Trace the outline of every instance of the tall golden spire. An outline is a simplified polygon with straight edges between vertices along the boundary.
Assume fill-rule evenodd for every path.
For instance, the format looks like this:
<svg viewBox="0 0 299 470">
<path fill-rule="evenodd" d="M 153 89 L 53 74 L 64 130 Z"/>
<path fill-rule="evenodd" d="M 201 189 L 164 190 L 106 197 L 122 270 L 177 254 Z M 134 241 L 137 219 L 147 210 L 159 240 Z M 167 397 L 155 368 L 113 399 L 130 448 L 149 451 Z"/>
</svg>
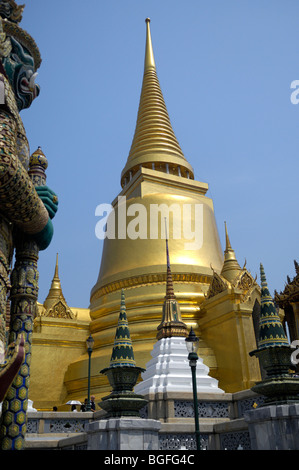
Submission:
<svg viewBox="0 0 299 470">
<path fill-rule="evenodd" d="M 232 249 L 227 230 L 226 221 L 225 223 L 225 227 L 226 247 L 224 253 L 224 261 L 221 273 L 222 276 L 230 282 L 234 281 L 241 270 L 241 268 L 236 258 L 234 250 Z"/>
<path fill-rule="evenodd" d="M 152 169 L 153 168 L 165 172 L 189 178 L 193 178 L 193 170 L 191 166 L 185 158 L 172 128 L 169 117 L 160 86 L 157 75 L 150 30 L 150 19 L 146 18 L 146 43 L 143 81 L 135 132 L 126 165 L 122 172 L 121 178 L 122 188 L 130 178 L 141 166 Z"/>
<path fill-rule="evenodd" d="M 57 252 L 56 258 L 56 262 L 54 274 L 49 292 L 44 304 L 45 309 L 49 309 L 59 300 L 63 300 L 65 303 L 65 299 L 62 291 L 61 284 L 58 271 L 58 254 Z"/>
</svg>

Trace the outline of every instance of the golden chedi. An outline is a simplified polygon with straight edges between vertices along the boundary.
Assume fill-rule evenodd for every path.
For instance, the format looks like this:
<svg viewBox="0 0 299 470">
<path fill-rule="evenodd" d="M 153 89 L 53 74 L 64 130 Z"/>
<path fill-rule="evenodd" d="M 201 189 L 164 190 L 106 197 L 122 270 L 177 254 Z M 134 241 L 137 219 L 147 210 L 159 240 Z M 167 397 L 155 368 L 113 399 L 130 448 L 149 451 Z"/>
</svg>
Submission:
<svg viewBox="0 0 299 470">
<path fill-rule="evenodd" d="M 86 340 L 89 334 L 89 328 L 90 318 L 88 309 L 76 308 L 70 308 L 64 296 L 60 280 L 57 253 L 54 273 L 48 294 L 42 305 L 38 302 L 38 313 L 34 320 L 31 369 L 29 397 L 33 402 L 36 409 L 44 411 L 52 411 L 54 406 L 58 406 L 60 410 L 69 411 L 71 406 L 65 404 L 68 400 L 66 387 L 64 382 L 65 378 L 65 372 L 69 364 L 73 362 L 86 353 Z M 88 392 L 84 391 L 84 399 Z"/>
<path fill-rule="evenodd" d="M 217 358 L 199 329 L 200 309 L 209 288 L 214 271 L 220 273 L 223 266 L 223 255 L 216 224 L 212 200 L 206 196 L 208 184 L 194 180 L 193 170 L 184 155 L 173 131 L 158 79 L 154 57 L 150 29 L 150 20 L 146 19 L 146 43 L 144 73 L 135 132 L 127 161 L 121 173 L 121 191 L 111 205 L 112 210 L 107 221 L 101 264 L 97 281 L 91 292 L 90 309 L 90 332 L 95 340 L 92 358 L 92 392 L 98 398 L 105 396 L 110 389 L 106 379 L 99 374 L 100 370 L 108 366 L 118 318 L 120 291 L 125 290 L 127 314 L 136 360 L 141 367 L 145 367 L 156 340 L 157 327 L 161 321 L 167 273 L 165 255 L 165 239 L 167 230 L 172 259 L 172 274 L 177 300 L 179 304 L 183 321 L 190 330 L 191 325 L 201 339 L 199 354 L 210 369 L 211 376 L 218 377 Z M 69 398 L 82 398 L 87 385 L 88 354 L 68 366 L 65 379 Z"/>
<path fill-rule="evenodd" d="M 250 389 L 256 381 L 260 380 L 260 369 L 257 359 L 249 356 L 251 348 L 256 348 L 257 343 L 260 309 L 261 289 L 246 267 L 246 262 L 241 269 L 231 244 L 225 223 L 225 231 L 226 245 L 224 253 L 224 260 L 221 272 L 218 273 L 214 270 L 209 289 L 204 302 L 202 303 L 199 320 L 200 332 L 213 350 L 217 359 L 218 372 L 217 374 L 219 382 L 226 392 L 235 392 L 246 389 Z"/>
</svg>

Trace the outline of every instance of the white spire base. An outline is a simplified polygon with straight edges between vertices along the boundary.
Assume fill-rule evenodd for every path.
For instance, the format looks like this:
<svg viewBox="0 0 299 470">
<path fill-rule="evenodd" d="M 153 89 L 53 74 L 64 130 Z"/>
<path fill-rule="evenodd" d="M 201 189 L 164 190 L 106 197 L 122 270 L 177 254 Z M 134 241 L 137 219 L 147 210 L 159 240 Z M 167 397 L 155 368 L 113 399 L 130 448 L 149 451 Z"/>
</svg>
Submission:
<svg viewBox="0 0 299 470">
<path fill-rule="evenodd" d="M 151 351 L 152 359 L 146 364 L 146 370 L 142 375 L 143 381 L 136 385 L 134 389 L 135 393 L 142 394 L 165 392 L 193 392 L 191 369 L 189 365 L 188 354 L 184 337 L 172 337 L 170 338 L 163 338 L 157 341 L 154 346 L 152 353 Z M 209 376 L 209 368 L 203 364 L 203 360 L 199 356 L 196 369 L 197 393 L 225 393 L 218 386 L 218 381 Z"/>
</svg>

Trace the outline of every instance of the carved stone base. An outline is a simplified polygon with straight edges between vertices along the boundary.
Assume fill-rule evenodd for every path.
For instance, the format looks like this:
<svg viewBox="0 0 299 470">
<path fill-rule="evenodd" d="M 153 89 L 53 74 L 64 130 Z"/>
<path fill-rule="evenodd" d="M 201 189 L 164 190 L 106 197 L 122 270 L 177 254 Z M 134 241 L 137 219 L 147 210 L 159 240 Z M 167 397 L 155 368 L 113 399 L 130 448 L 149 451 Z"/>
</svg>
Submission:
<svg viewBox="0 0 299 470">
<path fill-rule="evenodd" d="M 88 436 L 88 450 L 158 450 L 159 448 L 158 433 L 161 426 L 161 422 L 154 420 L 139 419 L 119 418 L 114 419 L 101 420 L 90 423 L 87 430 Z"/>
</svg>

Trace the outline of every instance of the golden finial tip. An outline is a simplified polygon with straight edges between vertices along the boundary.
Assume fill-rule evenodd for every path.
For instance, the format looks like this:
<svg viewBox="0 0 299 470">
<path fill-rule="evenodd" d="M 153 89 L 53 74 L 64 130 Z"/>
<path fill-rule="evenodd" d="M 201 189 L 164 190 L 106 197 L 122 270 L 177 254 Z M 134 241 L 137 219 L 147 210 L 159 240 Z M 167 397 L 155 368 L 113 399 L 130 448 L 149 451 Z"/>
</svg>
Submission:
<svg viewBox="0 0 299 470">
<path fill-rule="evenodd" d="M 150 21 L 150 18 L 146 18 L 145 21 L 146 23 L 150 23 L 151 19 Z"/>
</svg>

